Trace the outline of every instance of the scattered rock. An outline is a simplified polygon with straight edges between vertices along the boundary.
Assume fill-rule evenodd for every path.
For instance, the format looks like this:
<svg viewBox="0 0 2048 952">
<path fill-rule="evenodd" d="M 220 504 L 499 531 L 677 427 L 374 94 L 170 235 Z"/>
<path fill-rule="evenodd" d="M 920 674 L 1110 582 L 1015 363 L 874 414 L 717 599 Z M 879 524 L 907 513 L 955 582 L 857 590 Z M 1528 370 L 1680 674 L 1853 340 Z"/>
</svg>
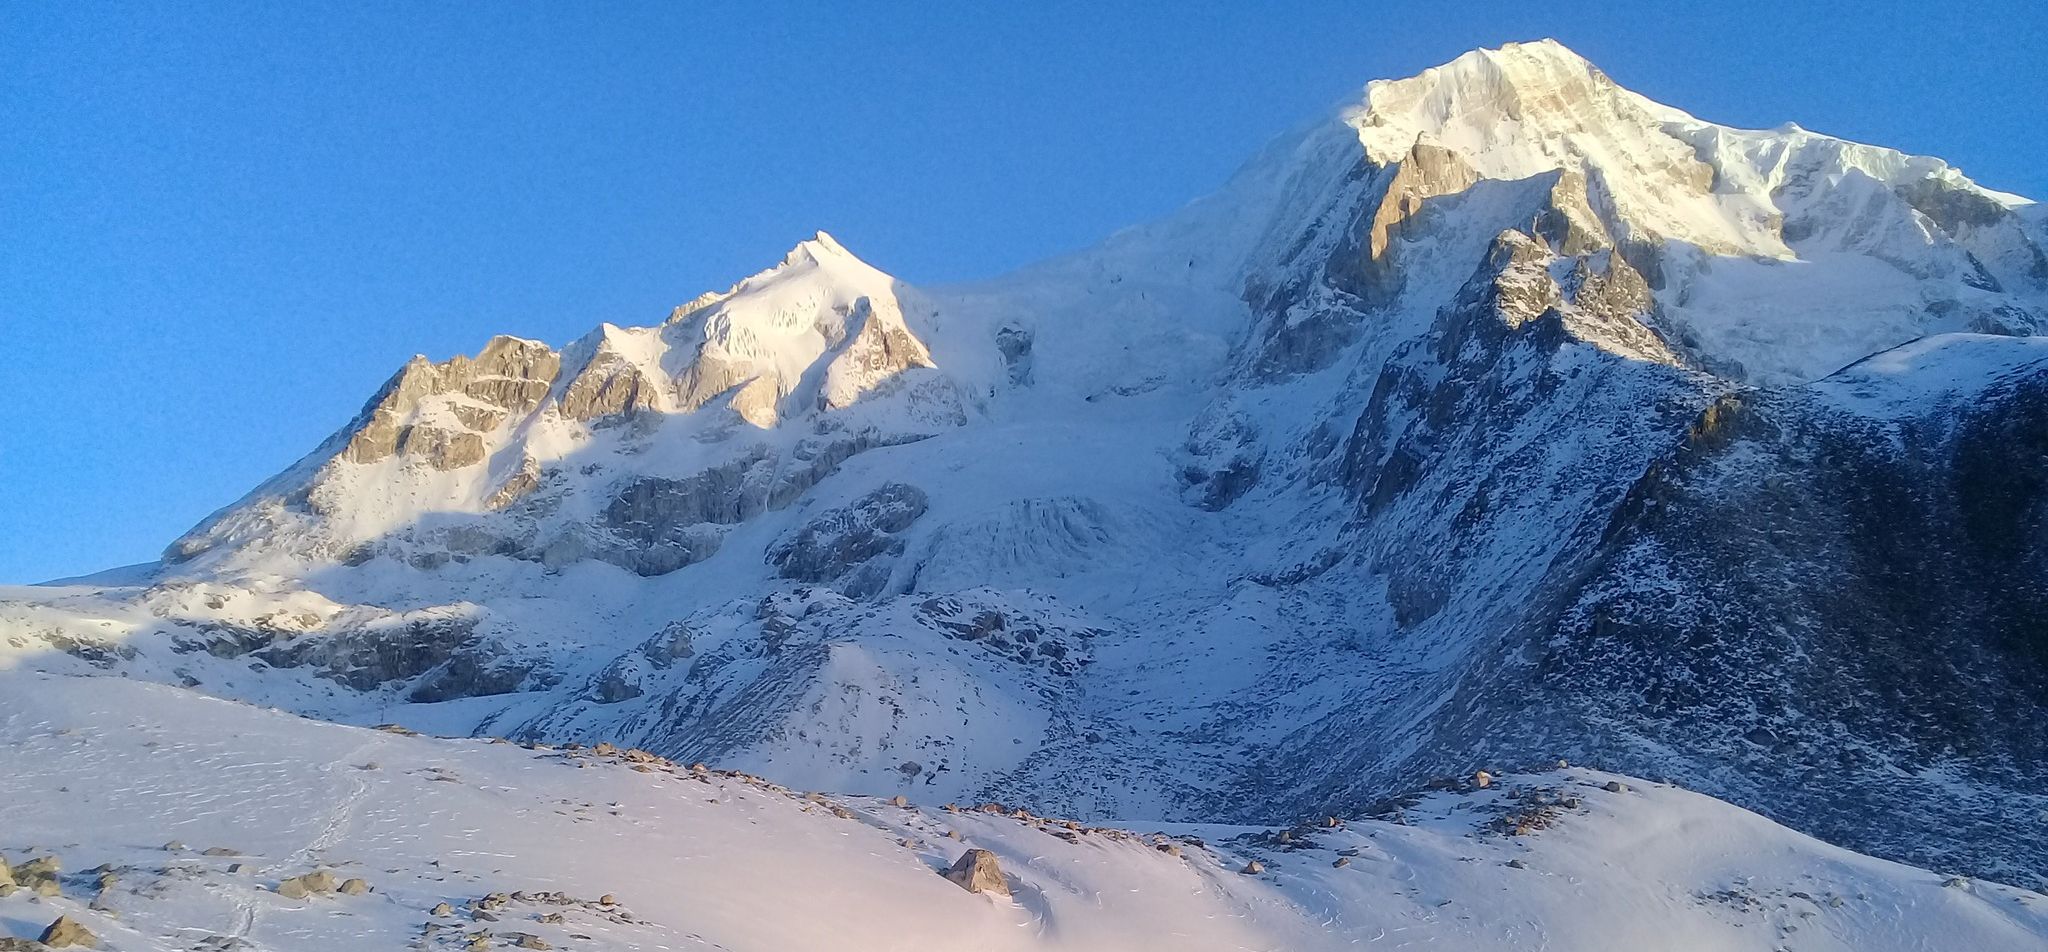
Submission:
<svg viewBox="0 0 2048 952">
<path fill-rule="evenodd" d="M 598 901 L 600 905 L 609 906 L 617 905 L 619 900 L 613 895 L 607 893 L 600 897 Z"/>
<path fill-rule="evenodd" d="M 366 881 L 360 878 L 350 878 L 339 885 L 338 890 L 343 894 L 353 896 L 367 894 L 371 890 Z"/>
<path fill-rule="evenodd" d="M 1240 872 L 1250 875 L 1257 875 L 1263 873 L 1265 869 L 1263 863 L 1256 859 L 1251 859 Z"/>
<path fill-rule="evenodd" d="M 891 798 L 890 805 L 901 808 L 910 806 L 906 796 L 900 794 Z"/>
<path fill-rule="evenodd" d="M 187 849 L 186 845 L 180 841 L 173 840 L 166 843 L 161 848 L 167 852 L 180 852 Z"/>
<path fill-rule="evenodd" d="M 946 878 L 972 893 L 992 893 L 1004 896 L 1010 896 L 1010 890 L 1000 870 L 995 854 L 985 849 L 968 849 L 952 867 L 943 874 Z"/>
<path fill-rule="evenodd" d="M 1628 791 L 1628 787 L 1620 781 L 1610 781 L 1605 784 L 1603 788 L 1606 792 L 1613 793 L 1620 793 Z"/>
<path fill-rule="evenodd" d="M 297 876 L 280 881 L 276 890 L 279 895 L 291 899 L 303 899 L 308 897 L 309 891 Z"/>
<path fill-rule="evenodd" d="M 1526 863 L 1518 858 L 1508 860 L 1505 865 L 1510 868 L 1519 869 L 1527 869 Z"/>
<path fill-rule="evenodd" d="M 539 950 L 548 950 L 553 947 L 540 937 L 531 934 L 521 933 L 507 933 L 505 937 L 515 946 L 522 949 Z"/>
<path fill-rule="evenodd" d="M 1493 781 L 1493 777 L 1488 771 L 1480 770 L 1474 774 L 1473 779 L 1475 786 L 1482 789 L 1490 787 Z"/>
<path fill-rule="evenodd" d="M 206 856 L 225 857 L 237 856 L 241 855 L 238 850 L 226 847 L 211 847 L 202 851 L 202 855 Z"/>
<path fill-rule="evenodd" d="M 1334 860 L 1332 864 L 1333 868 L 1344 868 L 1350 864 L 1350 858 L 1341 856 Z"/>
<path fill-rule="evenodd" d="M 60 916 L 47 927 L 38 938 L 41 943 L 52 948 L 78 947 L 83 948 L 98 948 L 98 938 L 82 924 L 66 916 Z"/>
<path fill-rule="evenodd" d="M 29 860 L 15 867 L 13 871 L 15 876 L 23 881 L 55 876 L 61 869 L 61 861 L 58 856 L 51 854 Z"/>
<path fill-rule="evenodd" d="M 441 917 L 452 916 L 454 911 L 451 905 L 445 901 L 439 903 L 431 910 L 430 914 L 437 917 Z"/>
</svg>

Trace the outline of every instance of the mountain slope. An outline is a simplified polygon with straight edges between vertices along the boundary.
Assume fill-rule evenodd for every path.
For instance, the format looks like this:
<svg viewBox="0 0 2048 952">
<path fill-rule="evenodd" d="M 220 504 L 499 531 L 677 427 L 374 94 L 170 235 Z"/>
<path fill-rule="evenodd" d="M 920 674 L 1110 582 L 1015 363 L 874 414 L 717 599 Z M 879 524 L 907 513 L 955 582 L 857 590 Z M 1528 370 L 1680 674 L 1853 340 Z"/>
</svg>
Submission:
<svg viewBox="0 0 2048 952">
<path fill-rule="evenodd" d="M 1439 776 L 1569 758 L 1684 783 L 1848 846 L 2026 883 L 2048 874 L 2040 795 L 2048 757 L 2040 425 L 2048 378 L 2032 337 L 2048 320 L 2041 206 L 1977 186 L 1946 163 L 1805 132 L 1730 130 L 1633 95 L 1555 42 L 1475 52 L 1410 79 L 1376 82 L 1335 113 L 1271 144 L 1215 194 L 1085 252 L 970 287 L 912 289 L 819 235 L 772 268 L 641 329 L 606 326 L 564 348 L 500 337 L 473 358 L 413 362 L 322 448 L 182 538 L 145 577 L 0 592 L 0 672 L 122 673 L 355 724 L 397 720 L 441 733 L 629 744 L 843 793 L 1011 801 L 1079 817 L 1268 823 L 1349 810 Z"/>
</svg>

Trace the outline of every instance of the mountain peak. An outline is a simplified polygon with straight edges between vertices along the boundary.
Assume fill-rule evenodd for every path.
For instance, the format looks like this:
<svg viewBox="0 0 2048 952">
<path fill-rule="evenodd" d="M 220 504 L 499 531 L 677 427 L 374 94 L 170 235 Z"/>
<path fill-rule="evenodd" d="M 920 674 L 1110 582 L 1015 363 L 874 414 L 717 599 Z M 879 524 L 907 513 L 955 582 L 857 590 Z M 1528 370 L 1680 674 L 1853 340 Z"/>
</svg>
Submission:
<svg viewBox="0 0 2048 952">
<path fill-rule="evenodd" d="M 1488 70 L 1514 80 L 1537 79 L 1547 74 L 1597 71 L 1590 61 L 1551 37 L 1525 42 L 1508 42 L 1497 48 L 1479 48 L 1468 51 L 1435 70 L 1446 71 Z"/>
<path fill-rule="evenodd" d="M 837 240 L 827 232 L 819 230 L 810 238 L 799 242 L 784 256 L 781 267 L 820 264 L 829 261 L 860 260 L 853 255 Z"/>
<path fill-rule="evenodd" d="M 1558 145 L 1572 133 L 1613 126 L 1618 118 L 1635 125 L 1652 118 L 1643 107 L 1655 105 L 1619 88 L 1588 61 L 1552 39 L 1470 51 L 1449 62 L 1405 79 L 1375 81 L 1367 86 L 1363 101 L 1346 114 L 1346 121 L 1359 130 L 1360 140 L 1374 162 L 1397 162 L 1422 134 L 1435 135 L 1461 151 L 1482 159 L 1510 141 L 1536 141 Z M 1496 170 L 1501 177 L 1520 177 L 1541 169 L 1517 167 Z"/>
</svg>

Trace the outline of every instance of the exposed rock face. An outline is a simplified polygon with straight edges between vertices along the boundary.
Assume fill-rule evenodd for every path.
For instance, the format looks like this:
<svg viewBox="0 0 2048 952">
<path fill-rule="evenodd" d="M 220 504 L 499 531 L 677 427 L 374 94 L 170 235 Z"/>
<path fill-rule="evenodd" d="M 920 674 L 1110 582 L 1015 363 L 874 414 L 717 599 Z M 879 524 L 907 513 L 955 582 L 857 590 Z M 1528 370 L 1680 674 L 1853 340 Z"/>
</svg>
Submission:
<svg viewBox="0 0 2048 952">
<path fill-rule="evenodd" d="M 1949 342 L 1878 359 L 1937 367 L 1956 360 L 1984 386 L 1966 405 L 1861 405 L 1853 395 L 1881 382 L 1886 373 L 1855 366 L 1810 388 L 1747 395 L 1702 418 L 1689 439 L 1634 487 L 1602 540 L 1601 555 L 1534 658 L 1539 689 L 1576 721 L 1624 706 L 1641 717 L 1628 734 L 1649 743 L 1678 739 L 1702 753 L 1673 772 L 1683 782 L 1705 783 L 1713 763 L 1740 763 L 1742 780 L 1719 785 L 1829 837 L 1899 850 L 1892 828 L 1870 830 L 1869 816 L 1920 813 L 1954 828 L 1997 829 L 2002 807 L 1941 791 L 1945 782 L 1916 779 L 1958 769 L 2010 789 L 2037 788 L 2048 775 L 2048 727 L 2038 715 L 2048 693 L 2048 455 L 2048 350 L 2026 341 Z M 1998 852 L 2013 860 L 2048 848 L 2036 826 L 2004 829 Z M 1641 762 L 1616 738 L 1591 750 L 1616 765 Z M 1986 860 L 1936 849 L 1915 854 L 1937 864 Z M 2009 877 L 2022 873 L 2016 864 L 1992 868 Z M 1882 775 L 1884 783 L 1847 780 Z"/>
<path fill-rule="evenodd" d="M 463 646 L 473 644 L 476 624 L 471 619 L 429 612 L 374 620 L 358 626 L 338 626 L 316 638 L 296 638 L 254 652 L 262 660 L 281 669 L 312 665 L 319 675 L 364 692 L 386 684 L 419 676 L 452 659 Z"/>
<path fill-rule="evenodd" d="M 826 376 L 820 395 L 820 408 L 827 411 L 848 408 L 869 391 L 888 384 L 908 370 L 935 366 L 925 345 L 910 333 L 894 300 L 863 297 L 855 302 L 847 319 L 850 327 L 857 328 L 841 353 L 827 365 Z"/>
<path fill-rule="evenodd" d="M 437 469 L 448 470 L 474 464 L 483 458 L 483 442 L 476 433 L 413 421 L 428 397 L 451 397 L 476 403 L 447 402 L 453 420 L 472 430 L 490 430 L 508 413 L 525 414 L 539 406 L 560 368 L 560 356 L 540 343 L 508 337 L 494 338 L 475 359 L 460 356 L 436 365 L 419 356 L 403 368 L 365 408 L 340 456 L 349 462 L 372 463 L 399 454 L 421 458 Z"/>
<path fill-rule="evenodd" d="M 725 527 L 745 522 L 762 513 L 786 508 L 846 459 L 875 445 L 869 438 L 857 438 L 799 445 L 789 458 L 761 450 L 682 479 L 655 477 L 636 480 L 622 487 L 604 511 L 605 541 L 590 546 L 592 555 L 644 575 L 662 575 L 710 557 L 718 551 Z"/>
<path fill-rule="evenodd" d="M 995 854 L 987 849 L 968 849 L 944 874 L 946 878 L 972 893 L 989 893 L 1006 897 L 1010 896 L 1010 889 L 1001 871 Z"/>
<path fill-rule="evenodd" d="M 420 680 L 407 696 L 413 702 L 428 703 L 473 697 L 483 697 L 510 693 L 520 689 L 534 674 L 536 665 L 531 662 L 505 658 L 502 652 L 487 648 L 469 647 L 458 651 Z"/>
<path fill-rule="evenodd" d="M 643 411 L 660 411 L 659 386 L 637 367 L 616 353 L 601 349 L 569 383 L 559 399 L 558 410 L 566 419 L 587 422 Z"/>
<path fill-rule="evenodd" d="M 927 499 L 923 491 L 906 484 L 890 482 L 848 506 L 827 511 L 803 527 L 792 539 L 771 549 L 768 557 L 784 578 L 816 583 L 836 583 L 840 592 L 852 598 L 866 598 L 884 589 L 895 559 L 903 553 L 905 543 L 900 534 L 927 510 Z"/>
</svg>

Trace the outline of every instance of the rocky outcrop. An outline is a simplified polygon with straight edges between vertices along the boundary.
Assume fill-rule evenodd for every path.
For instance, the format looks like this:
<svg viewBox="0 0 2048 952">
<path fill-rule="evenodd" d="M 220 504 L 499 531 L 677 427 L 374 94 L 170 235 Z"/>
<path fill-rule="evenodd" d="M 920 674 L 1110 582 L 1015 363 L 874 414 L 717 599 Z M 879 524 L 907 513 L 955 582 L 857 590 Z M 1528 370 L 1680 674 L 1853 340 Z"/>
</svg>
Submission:
<svg viewBox="0 0 2048 952">
<path fill-rule="evenodd" d="M 622 356 L 609 350 L 599 350 L 564 388 L 557 402 L 557 410 L 567 419 L 583 422 L 606 420 L 639 412 L 657 412 L 662 409 L 661 386 Z"/>
<path fill-rule="evenodd" d="M 676 662 L 694 657 L 694 633 L 687 623 L 679 621 L 672 623 L 632 651 L 614 660 L 593 678 L 587 690 L 587 696 L 598 704 L 616 704 L 639 697 L 645 692 L 645 682 L 670 669 Z"/>
<path fill-rule="evenodd" d="M 55 949 L 68 948 L 80 948 L 93 949 L 98 947 L 98 937 L 83 924 L 67 916 L 60 916 L 46 927 L 38 937 L 38 941 L 45 946 Z"/>
<path fill-rule="evenodd" d="M 869 392 L 889 384 L 908 370 L 934 367 L 928 349 L 906 327 L 899 306 L 894 300 L 863 297 L 855 301 L 846 319 L 846 326 L 853 330 L 843 349 L 827 364 L 818 407 L 826 411 L 840 410 L 852 405 Z"/>
<path fill-rule="evenodd" d="M 787 456 L 762 448 L 686 478 L 649 477 L 635 480 L 621 487 L 602 513 L 603 537 L 592 540 L 566 540 L 574 557 L 596 557 L 647 576 L 666 574 L 709 557 L 721 546 L 724 528 L 744 522 L 765 512 L 784 509 L 850 457 L 878 445 L 874 437 L 857 436 L 824 441 L 805 441 Z"/>
<path fill-rule="evenodd" d="M 1963 865 L 2018 877 L 2019 859 L 2048 849 L 2037 827 L 2002 827 L 1999 802 L 1952 795 L 1956 779 L 1992 789 L 2032 790 L 2048 779 L 2048 731 L 2039 715 L 2048 699 L 2048 427 L 2048 352 L 2003 383 L 1994 362 L 1960 364 L 1988 386 L 1960 409 L 1918 399 L 1874 415 L 1837 395 L 1884 385 L 1855 367 L 1809 388 L 1756 393 L 1714 407 L 1673 455 L 1646 473 L 1607 528 L 1601 553 L 1533 657 L 1536 691 L 1576 722 L 1629 712 L 1627 729 L 1585 747 L 1623 770 L 1646 762 L 1638 751 L 1663 742 L 1689 753 L 1658 763 L 1680 781 L 1759 806 L 1820 836 L 1942 867 Z M 1983 833 L 1973 850 L 1904 841 L 1899 824 L 1869 825 L 1873 814 Z M 1953 349 L 1996 351 L 1996 341 Z M 2041 351 L 2015 341 L 2008 351 Z"/>
<path fill-rule="evenodd" d="M 1098 628 L 1062 624 L 1005 609 L 1001 602 L 980 591 L 927 598 L 917 603 L 916 617 L 919 623 L 960 641 L 971 643 L 1016 664 L 1042 668 L 1052 674 L 1064 677 L 1075 674 L 1091 662 L 1090 642 L 1104 633 Z"/>
<path fill-rule="evenodd" d="M 944 874 L 945 878 L 971 893 L 986 893 L 1006 897 L 1010 896 L 1010 888 L 1001 871 L 995 854 L 988 849 L 968 849 Z"/>
<path fill-rule="evenodd" d="M 900 534 L 910 527 L 927 509 L 926 495 L 915 486 L 890 482 L 844 507 L 828 510 L 806 524 L 792 538 L 770 549 L 767 557 L 783 578 L 815 583 L 833 583 L 840 592 L 852 598 L 865 598 L 878 593 L 885 587 L 896 558 L 903 554 L 905 544 Z"/>
<path fill-rule="evenodd" d="M 360 691 L 368 691 L 384 685 L 412 679 L 452 659 L 460 648 L 472 644 L 477 632 L 475 619 L 438 611 L 425 611 L 334 626 L 316 637 L 299 637 L 281 641 L 253 653 L 260 660 L 279 668 L 313 667 L 318 675 Z"/>
<path fill-rule="evenodd" d="M 397 455 L 422 458 L 439 470 L 456 469 L 482 460 L 484 443 L 474 431 L 492 429 L 509 414 L 525 414 L 539 407 L 560 368 L 560 355 L 536 342 L 501 336 L 493 339 L 475 358 L 459 356 L 438 365 L 416 356 L 368 403 L 352 429 L 339 457 L 347 462 L 372 463 Z M 454 427 L 414 420 L 430 398 L 442 398 Z"/>
<path fill-rule="evenodd" d="M 1341 245 L 1329 263 L 1329 272 L 1335 286 L 1371 306 L 1388 304 L 1399 295 L 1401 270 L 1396 259 L 1396 241 L 1423 211 L 1427 199 L 1462 192 L 1477 182 L 1480 176 L 1456 153 L 1424 136 L 1418 137 L 1407 156 L 1379 175 L 1386 182 L 1368 208 L 1362 233 Z"/>
<path fill-rule="evenodd" d="M 505 694 L 519 690 L 535 675 L 538 665 L 534 662 L 506 656 L 504 652 L 489 646 L 468 645 L 455 651 L 449 658 L 420 678 L 407 696 L 408 700 L 419 703 L 432 703 L 462 698 L 483 697 Z"/>
</svg>

